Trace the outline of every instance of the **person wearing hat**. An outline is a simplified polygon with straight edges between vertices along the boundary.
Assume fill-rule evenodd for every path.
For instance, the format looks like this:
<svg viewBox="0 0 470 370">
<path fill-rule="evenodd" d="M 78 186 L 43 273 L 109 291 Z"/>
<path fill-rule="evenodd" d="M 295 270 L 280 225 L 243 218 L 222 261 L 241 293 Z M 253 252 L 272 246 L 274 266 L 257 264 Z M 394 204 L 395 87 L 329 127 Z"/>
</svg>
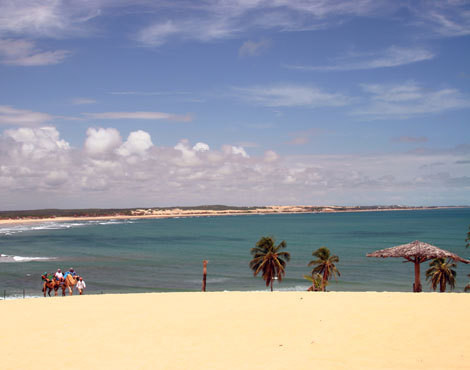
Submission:
<svg viewBox="0 0 470 370">
<path fill-rule="evenodd" d="M 84 281 L 82 277 L 79 277 L 79 281 L 77 282 L 76 287 L 78 290 L 80 295 L 82 295 L 84 290 L 86 287 L 85 281 Z"/>
<path fill-rule="evenodd" d="M 46 272 L 45 271 L 43 275 L 41 275 L 41 279 L 46 282 L 52 281 L 53 279 L 53 275 Z"/>
<path fill-rule="evenodd" d="M 63 275 L 60 268 L 58 269 L 57 270 L 57 271 L 54 276 L 55 276 L 56 279 L 59 280 L 64 277 L 63 276 Z"/>
<path fill-rule="evenodd" d="M 76 276 L 77 274 L 72 267 L 68 270 L 70 271 L 64 272 L 66 273 L 62 276 L 65 278 L 67 277 L 67 275 L 71 274 L 72 276 Z"/>
</svg>

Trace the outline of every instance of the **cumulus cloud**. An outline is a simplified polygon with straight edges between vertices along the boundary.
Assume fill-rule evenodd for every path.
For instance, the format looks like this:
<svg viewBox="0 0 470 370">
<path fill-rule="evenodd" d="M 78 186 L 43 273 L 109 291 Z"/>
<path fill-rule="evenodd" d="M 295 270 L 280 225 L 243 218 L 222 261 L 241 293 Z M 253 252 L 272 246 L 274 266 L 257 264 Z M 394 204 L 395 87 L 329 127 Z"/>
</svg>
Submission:
<svg viewBox="0 0 470 370">
<path fill-rule="evenodd" d="M 273 162 L 277 161 L 280 158 L 278 154 L 272 150 L 269 150 L 264 153 L 264 161 L 267 162 Z"/>
<path fill-rule="evenodd" d="M 234 155 L 239 155 L 245 158 L 249 158 L 249 156 L 246 152 L 244 148 L 240 146 L 233 146 L 232 145 L 231 150 Z"/>
<path fill-rule="evenodd" d="M 205 152 L 210 150 L 210 148 L 208 144 L 202 142 L 198 142 L 193 146 L 193 150 L 197 152 Z"/>
<path fill-rule="evenodd" d="M 118 154 L 123 156 L 138 155 L 143 156 L 153 145 L 150 135 L 147 132 L 140 130 L 130 133 L 126 142 L 121 145 L 117 150 Z"/>
<path fill-rule="evenodd" d="M 67 142 L 59 138 L 59 133 L 55 127 L 42 127 L 38 129 L 26 128 L 22 128 L 15 130 L 6 130 L 3 137 L 12 139 L 16 143 L 18 144 L 17 149 L 15 153 L 23 157 L 31 157 L 34 159 L 40 159 L 52 153 L 67 151 L 70 147 Z"/>
<path fill-rule="evenodd" d="M 105 155 L 110 153 L 116 149 L 121 145 L 122 141 L 119 131 L 113 128 L 90 128 L 86 131 L 87 137 L 84 146 L 86 153 L 93 157 Z"/>
<path fill-rule="evenodd" d="M 174 162 L 180 165 L 194 165 L 198 163 L 200 163 L 200 159 L 198 158 L 197 153 L 198 151 L 191 147 L 188 140 L 187 139 L 183 139 L 176 145 L 175 145 L 174 149 L 179 153 L 182 161 L 178 161 Z"/>
<path fill-rule="evenodd" d="M 261 204 L 325 204 L 329 203 L 368 204 L 388 203 L 429 204 L 462 203 L 468 198 L 468 145 L 444 150 L 425 150 L 390 154 L 281 156 L 270 149 L 259 155 L 248 156 L 242 147 L 227 145 L 218 150 L 206 150 L 208 145 L 200 142 L 193 145 L 187 140 L 183 140 L 174 147 L 154 146 L 149 134 L 141 130 L 130 133 L 126 141 L 122 141 L 120 133 L 115 128 L 89 128 L 83 147 L 73 147 L 63 139 L 55 127 L 7 129 L 0 136 L 0 190 L 3 208 L 80 207 L 123 207 L 225 203 L 245 205 Z"/>
</svg>

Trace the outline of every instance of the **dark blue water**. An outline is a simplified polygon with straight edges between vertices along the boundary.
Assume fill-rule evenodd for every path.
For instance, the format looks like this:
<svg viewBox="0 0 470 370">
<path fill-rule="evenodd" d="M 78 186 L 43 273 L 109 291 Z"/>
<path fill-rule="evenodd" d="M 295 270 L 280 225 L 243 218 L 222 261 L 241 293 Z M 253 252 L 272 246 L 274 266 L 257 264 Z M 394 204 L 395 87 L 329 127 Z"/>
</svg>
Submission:
<svg viewBox="0 0 470 370">
<path fill-rule="evenodd" d="M 89 293 L 172 291 L 199 291 L 201 286 L 202 260 L 208 259 L 208 290 L 265 290 L 261 277 L 255 278 L 248 266 L 251 248 L 261 236 L 268 235 L 287 242 L 287 249 L 291 254 L 291 260 L 287 267 L 286 276 L 280 285 L 274 284 L 277 290 L 305 290 L 310 284 L 302 277 L 311 271 L 307 264 L 312 258 L 312 251 L 324 245 L 341 258 L 337 266 L 341 273 L 340 280 L 331 282 L 328 289 L 338 291 L 410 291 L 414 274 L 413 265 L 394 258 L 385 259 L 369 258 L 365 255 L 375 250 L 420 240 L 451 251 L 465 258 L 470 258 L 470 249 L 465 248 L 465 240 L 470 222 L 470 209 L 441 209 L 435 210 L 317 214 L 232 216 L 100 222 L 51 223 L 0 228 L 0 253 L 17 258 L 0 257 L 0 296 L 6 289 L 8 294 L 22 294 L 22 288 L 29 295 L 39 295 L 41 284 L 40 275 L 45 271 L 74 267 L 86 280 Z M 469 281 L 470 265 L 458 264 L 457 291 L 461 291 Z M 422 280 L 429 263 L 424 263 L 422 267 Z M 424 283 L 424 290 L 429 290 L 429 285 Z"/>
</svg>

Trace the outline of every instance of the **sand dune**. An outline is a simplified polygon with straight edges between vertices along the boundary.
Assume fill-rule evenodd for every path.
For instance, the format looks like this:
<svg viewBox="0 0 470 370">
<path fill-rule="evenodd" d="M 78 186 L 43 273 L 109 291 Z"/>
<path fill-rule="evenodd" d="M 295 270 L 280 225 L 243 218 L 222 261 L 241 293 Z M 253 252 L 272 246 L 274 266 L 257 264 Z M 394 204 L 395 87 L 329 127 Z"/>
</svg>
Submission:
<svg viewBox="0 0 470 370">
<path fill-rule="evenodd" d="M 470 295 L 462 294 L 365 293 L 249 292 L 214 293 L 170 293 L 82 296 L 6 301 L 0 302 L 0 312 L 2 319 L 2 333 L 0 341 L 0 363 L 2 369 L 41 369 L 59 366 L 68 369 L 313 369 L 317 368 L 338 369 L 373 369 L 384 368 L 415 369 L 434 368 L 439 369 L 470 368 L 470 326 L 468 318 Z"/>
</svg>

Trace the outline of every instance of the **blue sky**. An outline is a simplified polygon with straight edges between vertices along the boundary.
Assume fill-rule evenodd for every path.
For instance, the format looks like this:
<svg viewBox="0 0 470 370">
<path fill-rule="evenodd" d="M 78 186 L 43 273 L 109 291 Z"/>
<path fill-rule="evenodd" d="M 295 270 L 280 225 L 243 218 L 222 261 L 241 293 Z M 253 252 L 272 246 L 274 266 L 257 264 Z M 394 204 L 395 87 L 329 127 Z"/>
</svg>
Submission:
<svg viewBox="0 0 470 370">
<path fill-rule="evenodd" d="M 309 1 L 305 0 L 173 1 L 119 1 L 0 0 L 0 209 L 95 207 L 128 207 L 209 204 L 257 205 L 272 204 L 392 204 L 425 205 L 469 204 L 470 186 L 470 3 L 466 1 Z"/>
</svg>

